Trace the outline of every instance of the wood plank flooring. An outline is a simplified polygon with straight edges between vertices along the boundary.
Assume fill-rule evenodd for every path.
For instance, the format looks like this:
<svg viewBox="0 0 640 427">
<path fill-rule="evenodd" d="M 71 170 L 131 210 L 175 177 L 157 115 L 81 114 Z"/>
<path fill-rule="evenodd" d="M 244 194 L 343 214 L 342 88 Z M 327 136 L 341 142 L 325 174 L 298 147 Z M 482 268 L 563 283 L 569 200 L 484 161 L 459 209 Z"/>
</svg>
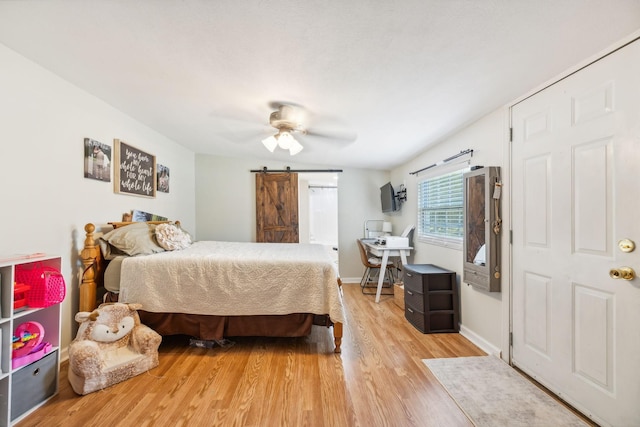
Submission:
<svg viewBox="0 0 640 427">
<path fill-rule="evenodd" d="M 345 284 L 343 288 L 347 317 L 341 354 L 334 354 L 331 329 L 314 326 L 311 336 L 302 338 L 235 338 L 233 347 L 205 349 L 189 347 L 189 337 L 165 337 L 160 348 L 160 365 L 151 371 L 101 391 L 84 396 L 75 395 L 67 380 L 67 364 L 63 362 L 60 383 L 60 393 L 45 405 L 19 423 L 20 427 L 47 425 L 52 426 L 366 426 L 473 426 L 420 359 L 447 357 L 485 355 L 482 351 L 458 334 L 421 334 L 405 320 L 403 311 L 393 301 L 393 296 L 383 296 L 379 304 L 374 303 L 374 296 L 362 295 L 358 284 Z"/>
</svg>

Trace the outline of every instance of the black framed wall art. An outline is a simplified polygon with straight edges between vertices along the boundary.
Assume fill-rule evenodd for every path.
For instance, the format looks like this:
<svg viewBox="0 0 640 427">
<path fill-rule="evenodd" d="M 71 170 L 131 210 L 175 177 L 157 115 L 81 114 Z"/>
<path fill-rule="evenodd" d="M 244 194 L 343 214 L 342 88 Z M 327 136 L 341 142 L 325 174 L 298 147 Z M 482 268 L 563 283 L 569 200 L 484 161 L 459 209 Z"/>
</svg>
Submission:
<svg viewBox="0 0 640 427">
<path fill-rule="evenodd" d="M 127 143 L 114 138 L 114 189 L 115 193 L 127 194 L 136 196 L 156 198 L 156 157 L 132 146 Z"/>
</svg>

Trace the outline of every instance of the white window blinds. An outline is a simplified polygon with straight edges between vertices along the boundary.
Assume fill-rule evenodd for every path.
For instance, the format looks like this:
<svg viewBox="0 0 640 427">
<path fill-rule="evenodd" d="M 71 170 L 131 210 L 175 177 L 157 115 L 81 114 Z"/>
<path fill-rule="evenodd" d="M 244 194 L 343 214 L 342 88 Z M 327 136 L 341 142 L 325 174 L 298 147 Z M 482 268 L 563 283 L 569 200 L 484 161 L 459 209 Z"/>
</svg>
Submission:
<svg viewBox="0 0 640 427">
<path fill-rule="evenodd" d="M 421 180 L 418 184 L 418 238 L 423 241 L 444 246 L 461 248 L 464 227 L 463 220 L 464 213 L 463 208 L 463 175 L 469 168 L 465 168 L 456 171 Z"/>
</svg>

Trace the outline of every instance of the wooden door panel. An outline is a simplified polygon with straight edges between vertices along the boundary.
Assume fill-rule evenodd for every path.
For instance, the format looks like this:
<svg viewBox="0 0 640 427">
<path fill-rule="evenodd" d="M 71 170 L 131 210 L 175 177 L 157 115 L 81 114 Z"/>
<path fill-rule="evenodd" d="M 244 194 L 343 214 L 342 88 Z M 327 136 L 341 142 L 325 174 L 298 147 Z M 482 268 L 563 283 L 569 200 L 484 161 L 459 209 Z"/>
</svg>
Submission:
<svg viewBox="0 0 640 427">
<path fill-rule="evenodd" d="M 256 180 L 256 240 L 260 242 L 299 243 L 298 202 L 298 175 L 294 173 L 256 173 Z"/>
</svg>

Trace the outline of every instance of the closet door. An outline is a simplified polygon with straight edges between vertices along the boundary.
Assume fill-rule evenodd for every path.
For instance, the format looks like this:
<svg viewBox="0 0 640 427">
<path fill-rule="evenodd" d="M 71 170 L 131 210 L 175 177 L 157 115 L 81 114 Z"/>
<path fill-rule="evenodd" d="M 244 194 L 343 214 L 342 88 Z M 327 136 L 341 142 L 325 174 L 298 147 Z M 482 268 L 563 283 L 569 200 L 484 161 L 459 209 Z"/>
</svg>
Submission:
<svg viewBox="0 0 640 427">
<path fill-rule="evenodd" d="M 636 41 L 512 107 L 513 139 L 512 147 L 513 259 L 512 307 L 513 333 L 512 363 L 600 424 L 622 426 L 640 425 L 640 279 L 625 280 L 623 267 L 630 267 L 640 273 L 640 249 L 631 250 L 630 241 L 640 244 L 640 67 L 640 41 Z"/>
<path fill-rule="evenodd" d="M 299 243 L 298 205 L 298 173 L 256 173 L 256 217 L 257 225 L 256 238 L 257 242 Z"/>
</svg>

